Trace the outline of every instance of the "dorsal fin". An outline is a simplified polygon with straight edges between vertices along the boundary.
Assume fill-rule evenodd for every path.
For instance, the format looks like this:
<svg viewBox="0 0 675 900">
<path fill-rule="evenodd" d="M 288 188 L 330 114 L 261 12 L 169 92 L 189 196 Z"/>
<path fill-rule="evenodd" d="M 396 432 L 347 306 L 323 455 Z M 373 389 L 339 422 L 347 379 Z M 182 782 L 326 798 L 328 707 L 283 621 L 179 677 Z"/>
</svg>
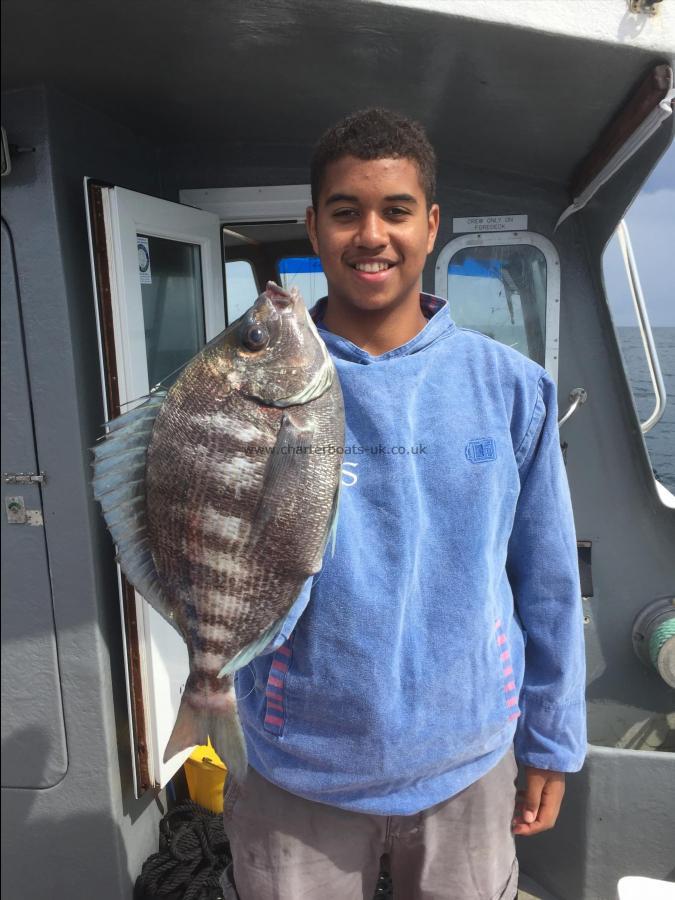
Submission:
<svg viewBox="0 0 675 900">
<path fill-rule="evenodd" d="M 166 396 L 166 391 L 157 391 L 144 403 L 107 424 L 107 432 L 103 440 L 92 449 L 94 475 L 92 483 L 95 498 L 101 505 L 106 524 L 117 547 L 117 559 L 126 578 L 154 609 L 181 633 L 169 604 L 163 593 L 152 557 L 148 538 L 145 499 L 145 473 L 146 459 L 155 419 Z"/>
</svg>

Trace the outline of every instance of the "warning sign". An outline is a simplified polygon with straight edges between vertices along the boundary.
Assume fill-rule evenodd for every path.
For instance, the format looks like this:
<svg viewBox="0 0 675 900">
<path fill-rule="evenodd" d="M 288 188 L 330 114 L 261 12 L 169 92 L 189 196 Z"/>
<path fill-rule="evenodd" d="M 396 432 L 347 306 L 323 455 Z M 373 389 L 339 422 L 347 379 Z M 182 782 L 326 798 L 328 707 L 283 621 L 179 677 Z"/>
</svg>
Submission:
<svg viewBox="0 0 675 900">
<path fill-rule="evenodd" d="M 453 218 L 453 233 L 497 232 L 527 230 L 528 224 L 528 215 L 505 215 L 477 216 L 461 218 Z"/>
</svg>

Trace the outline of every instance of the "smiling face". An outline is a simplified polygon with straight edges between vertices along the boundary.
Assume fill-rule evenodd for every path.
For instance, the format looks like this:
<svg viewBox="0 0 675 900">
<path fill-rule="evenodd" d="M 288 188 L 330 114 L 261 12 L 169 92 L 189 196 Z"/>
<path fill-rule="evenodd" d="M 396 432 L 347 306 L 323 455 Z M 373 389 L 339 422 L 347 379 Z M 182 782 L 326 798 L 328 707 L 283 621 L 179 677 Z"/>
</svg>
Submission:
<svg viewBox="0 0 675 900">
<path fill-rule="evenodd" d="M 439 224 L 439 209 L 435 204 L 428 208 L 416 164 L 408 158 L 390 158 L 365 160 L 346 155 L 326 166 L 316 209 L 310 207 L 307 212 L 307 229 L 315 252 L 320 256 L 328 284 L 330 302 L 340 307 L 364 311 L 384 310 L 409 304 L 418 308 L 421 276 L 427 256 L 433 248 Z"/>
</svg>

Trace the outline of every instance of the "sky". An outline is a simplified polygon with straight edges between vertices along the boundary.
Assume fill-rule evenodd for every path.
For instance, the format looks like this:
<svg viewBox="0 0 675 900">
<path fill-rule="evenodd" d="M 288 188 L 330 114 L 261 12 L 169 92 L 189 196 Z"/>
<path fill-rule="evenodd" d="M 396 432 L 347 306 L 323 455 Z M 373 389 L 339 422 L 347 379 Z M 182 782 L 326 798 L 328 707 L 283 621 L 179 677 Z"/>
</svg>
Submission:
<svg viewBox="0 0 675 900">
<path fill-rule="evenodd" d="M 675 327 L 675 141 L 660 160 L 627 213 L 626 218 L 643 294 L 652 327 Z M 605 252 L 603 263 L 607 296 L 615 323 L 619 326 L 636 326 L 637 322 L 628 286 L 626 273 L 616 237 L 613 237 Z"/>
</svg>

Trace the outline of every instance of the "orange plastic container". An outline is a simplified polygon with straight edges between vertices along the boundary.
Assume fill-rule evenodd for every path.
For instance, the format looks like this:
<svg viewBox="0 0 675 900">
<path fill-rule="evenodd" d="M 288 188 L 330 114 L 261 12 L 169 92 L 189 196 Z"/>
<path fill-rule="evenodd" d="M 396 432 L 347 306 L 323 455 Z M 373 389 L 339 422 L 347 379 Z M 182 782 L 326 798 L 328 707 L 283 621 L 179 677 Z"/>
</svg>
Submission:
<svg viewBox="0 0 675 900">
<path fill-rule="evenodd" d="M 184 765 L 190 798 L 197 804 L 216 813 L 223 813 L 223 791 L 227 768 L 216 753 L 209 741 L 208 745 L 196 747 Z"/>
</svg>

